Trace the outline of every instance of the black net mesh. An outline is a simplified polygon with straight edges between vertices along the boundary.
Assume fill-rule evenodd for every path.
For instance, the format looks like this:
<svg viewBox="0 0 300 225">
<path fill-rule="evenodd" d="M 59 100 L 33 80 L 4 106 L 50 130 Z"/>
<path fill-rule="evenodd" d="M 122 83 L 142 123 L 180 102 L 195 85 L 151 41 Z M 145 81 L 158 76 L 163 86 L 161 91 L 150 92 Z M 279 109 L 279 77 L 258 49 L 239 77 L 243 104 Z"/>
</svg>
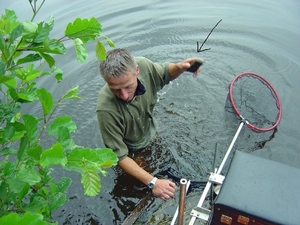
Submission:
<svg viewBox="0 0 300 225">
<path fill-rule="evenodd" d="M 272 86 L 268 83 L 265 79 L 258 75 L 250 73 L 245 73 L 235 78 L 235 80 L 231 83 L 229 96 L 231 101 L 232 108 L 230 107 L 226 107 L 230 110 L 234 110 L 237 115 L 247 120 L 250 124 L 254 126 L 254 131 L 264 131 L 269 128 L 274 128 L 273 126 L 279 123 L 281 115 L 281 109 L 280 102 L 276 93 Z"/>
</svg>

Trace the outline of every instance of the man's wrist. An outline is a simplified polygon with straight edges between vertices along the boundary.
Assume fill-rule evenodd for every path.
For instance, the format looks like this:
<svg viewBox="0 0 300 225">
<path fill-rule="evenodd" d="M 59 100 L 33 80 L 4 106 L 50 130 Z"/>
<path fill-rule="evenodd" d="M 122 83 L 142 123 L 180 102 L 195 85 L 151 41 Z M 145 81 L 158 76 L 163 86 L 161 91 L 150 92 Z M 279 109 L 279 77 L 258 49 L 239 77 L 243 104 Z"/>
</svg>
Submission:
<svg viewBox="0 0 300 225">
<path fill-rule="evenodd" d="M 149 189 L 153 189 L 158 178 L 154 177 L 147 185 Z"/>
</svg>

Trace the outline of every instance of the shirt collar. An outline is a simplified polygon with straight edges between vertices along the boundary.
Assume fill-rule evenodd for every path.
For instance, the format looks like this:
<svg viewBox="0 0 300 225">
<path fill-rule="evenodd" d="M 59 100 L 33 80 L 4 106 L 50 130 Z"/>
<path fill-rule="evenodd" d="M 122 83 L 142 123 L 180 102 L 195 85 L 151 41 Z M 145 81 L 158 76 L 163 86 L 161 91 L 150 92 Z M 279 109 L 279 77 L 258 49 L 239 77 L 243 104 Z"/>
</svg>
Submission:
<svg viewBox="0 0 300 225">
<path fill-rule="evenodd" d="M 137 96 L 142 95 L 146 92 L 146 88 L 144 86 L 140 81 L 141 80 L 137 79 L 137 88 L 135 92 L 134 97 L 128 102 L 125 103 L 129 103 L 133 102 L 136 97 Z"/>
<path fill-rule="evenodd" d="M 139 79 L 137 79 L 137 83 L 138 82 L 137 88 L 135 92 L 135 96 L 139 95 L 143 95 L 146 91 L 146 89 L 142 83 L 141 83 Z"/>
<path fill-rule="evenodd" d="M 146 90 L 146 89 L 145 87 L 139 79 L 137 79 L 138 84 L 135 91 L 133 98 L 128 102 L 126 102 L 127 104 L 133 102 L 136 96 L 145 94 Z M 123 101 L 122 99 L 121 101 Z"/>
</svg>

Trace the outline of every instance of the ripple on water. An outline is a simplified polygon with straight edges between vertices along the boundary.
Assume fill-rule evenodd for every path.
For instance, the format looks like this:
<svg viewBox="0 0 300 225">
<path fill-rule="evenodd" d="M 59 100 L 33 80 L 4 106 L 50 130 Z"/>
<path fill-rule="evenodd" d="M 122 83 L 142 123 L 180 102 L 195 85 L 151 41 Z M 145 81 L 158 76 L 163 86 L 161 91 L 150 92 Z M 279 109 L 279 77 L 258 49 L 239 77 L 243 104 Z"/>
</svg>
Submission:
<svg viewBox="0 0 300 225">
<path fill-rule="evenodd" d="M 298 114 L 295 109 L 295 102 L 299 102 L 298 92 L 299 82 L 299 61 L 298 44 L 299 28 L 295 26 L 299 20 L 299 15 L 292 12 L 299 11 L 298 2 L 289 14 L 287 10 L 291 3 L 284 3 L 284 7 L 278 7 L 279 2 L 269 1 L 255 1 L 244 3 L 237 1 L 226 2 L 196 1 L 175 2 L 163 1 L 101 1 L 92 0 L 88 3 L 80 0 L 74 0 L 71 5 L 58 2 L 46 6 L 42 15 L 48 18 L 47 10 L 54 14 L 55 20 L 54 36 L 60 37 L 65 25 L 76 17 L 89 18 L 94 15 L 103 25 L 103 33 L 112 39 L 118 47 L 128 48 L 135 55 L 145 56 L 154 61 L 163 61 L 168 60 L 176 62 L 187 57 L 196 56 L 203 58 L 205 62 L 201 74 L 195 79 L 187 72 L 160 92 L 160 99 L 155 109 L 155 113 L 159 124 L 159 140 L 148 151 L 146 160 L 151 161 L 148 166 L 155 172 L 170 166 L 181 176 L 203 179 L 211 169 L 216 143 L 218 143 L 217 165 L 221 160 L 239 123 L 235 116 L 225 111 L 229 83 L 239 72 L 250 71 L 255 72 L 263 76 L 274 86 L 282 100 L 285 109 L 282 124 L 276 136 L 282 137 L 279 142 L 274 144 L 284 149 L 291 148 L 283 153 L 266 147 L 260 154 L 280 161 L 280 158 L 292 164 L 296 164 L 299 144 L 297 129 Z M 53 215 L 62 224 L 98 224 L 119 224 L 133 209 L 145 192 L 137 182 L 118 171 L 111 169 L 106 178 L 102 178 L 103 188 L 99 197 L 91 199 L 82 195 L 79 179 L 75 177 L 70 191 L 70 201 L 64 210 Z M 86 64 L 77 65 L 72 49 L 65 59 L 57 60 L 65 74 L 65 80 L 57 88 L 48 80 L 44 82 L 50 86 L 55 96 L 59 96 L 76 85 L 80 86 L 80 94 L 84 100 L 80 102 L 71 102 L 62 105 L 57 114 L 72 114 L 80 131 L 75 136 L 76 140 L 84 145 L 100 146 L 97 124 L 93 115 L 98 91 L 104 83 L 98 72 L 98 63 L 94 55 L 94 46 L 88 48 L 90 57 Z M 178 193 L 172 201 L 163 202 L 157 199 L 152 202 L 146 212 L 149 216 L 144 218 L 146 222 L 150 221 L 154 224 L 169 220 L 175 210 L 178 198 Z M 255 147 L 265 138 L 253 133 L 246 128 L 241 133 L 235 147 L 250 152 L 257 151 Z M 202 47 L 211 49 L 200 53 L 196 53 L 196 42 L 202 43 L 219 19 L 223 19 Z M 194 202 L 199 193 L 193 192 L 188 197 L 188 210 L 195 206 Z M 24 5 L 20 5 L 22 10 Z"/>
</svg>

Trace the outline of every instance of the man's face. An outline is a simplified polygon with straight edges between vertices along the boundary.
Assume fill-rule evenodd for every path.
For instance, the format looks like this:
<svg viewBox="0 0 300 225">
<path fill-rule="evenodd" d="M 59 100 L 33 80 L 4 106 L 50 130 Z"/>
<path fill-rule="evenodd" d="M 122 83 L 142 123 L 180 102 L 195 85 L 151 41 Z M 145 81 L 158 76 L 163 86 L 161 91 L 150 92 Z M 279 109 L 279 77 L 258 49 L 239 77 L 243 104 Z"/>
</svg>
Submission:
<svg viewBox="0 0 300 225">
<path fill-rule="evenodd" d="M 137 78 L 139 71 L 139 70 L 138 66 L 135 72 L 136 73 L 128 72 L 123 74 L 122 76 L 118 77 L 111 77 L 106 79 L 106 81 L 111 91 L 119 98 L 126 102 L 128 102 L 132 100 L 134 96 L 137 86 Z"/>
</svg>

